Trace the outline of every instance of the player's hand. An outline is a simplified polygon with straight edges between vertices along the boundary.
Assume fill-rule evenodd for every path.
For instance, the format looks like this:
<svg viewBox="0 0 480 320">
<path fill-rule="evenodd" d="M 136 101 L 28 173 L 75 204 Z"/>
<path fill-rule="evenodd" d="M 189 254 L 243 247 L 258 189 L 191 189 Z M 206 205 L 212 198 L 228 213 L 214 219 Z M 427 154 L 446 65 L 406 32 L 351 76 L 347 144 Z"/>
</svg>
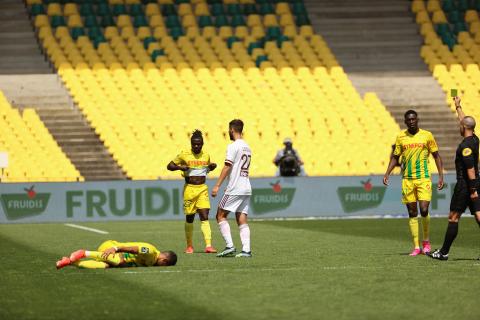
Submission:
<svg viewBox="0 0 480 320">
<path fill-rule="evenodd" d="M 110 254 L 114 255 L 116 253 L 116 249 L 113 247 L 107 249 L 103 252 L 102 257 L 102 258 L 107 259 Z"/>
<path fill-rule="evenodd" d="M 386 186 L 390 185 L 389 184 L 389 177 L 388 175 L 384 175 L 383 180 L 383 184 Z"/>
<path fill-rule="evenodd" d="M 179 169 L 182 171 L 188 171 L 190 168 L 188 166 L 182 165 L 183 166 L 179 166 Z"/>
<path fill-rule="evenodd" d="M 460 102 L 461 104 L 461 98 L 458 96 L 454 97 L 453 98 L 454 102 L 456 107 L 461 107 Z"/>
<path fill-rule="evenodd" d="M 444 187 L 444 182 L 443 178 L 439 178 L 439 179 L 437 187 L 438 190 L 442 190 Z"/>
<path fill-rule="evenodd" d="M 478 198 L 478 194 L 476 190 L 475 192 L 474 192 L 470 194 L 470 198 L 473 200 L 476 200 Z"/>
<path fill-rule="evenodd" d="M 208 165 L 208 169 L 211 171 L 213 171 L 217 166 L 217 164 L 215 163 L 211 163 Z"/>
<path fill-rule="evenodd" d="M 215 185 L 212 189 L 211 195 L 213 196 L 211 197 L 216 197 L 218 193 L 219 189 L 219 186 Z"/>
</svg>

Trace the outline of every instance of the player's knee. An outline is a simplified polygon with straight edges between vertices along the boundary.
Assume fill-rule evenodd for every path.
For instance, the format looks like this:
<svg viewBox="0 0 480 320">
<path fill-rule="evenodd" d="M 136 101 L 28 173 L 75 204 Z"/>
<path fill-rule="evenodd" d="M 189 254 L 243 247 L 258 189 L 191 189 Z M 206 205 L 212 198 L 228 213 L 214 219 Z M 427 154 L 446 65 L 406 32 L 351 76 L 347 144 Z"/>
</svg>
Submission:
<svg viewBox="0 0 480 320">
<path fill-rule="evenodd" d="M 194 221 L 195 215 L 193 214 L 188 214 L 190 215 L 186 215 L 186 222 L 189 223 L 193 223 Z"/>
<path fill-rule="evenodd" d="M 420 208 L 420 213 L 422 217 L 424 217 L 428 216 L 429 212 L 428 207 L 426 208 Z"/>
<path fill-rule="evenodd" d="M 455 212 L 451 212 L 449 215 L 448 219 L 449 223 L 458 223 L 460 218 L 460 214 L 459 214 Z"/>
</svg>

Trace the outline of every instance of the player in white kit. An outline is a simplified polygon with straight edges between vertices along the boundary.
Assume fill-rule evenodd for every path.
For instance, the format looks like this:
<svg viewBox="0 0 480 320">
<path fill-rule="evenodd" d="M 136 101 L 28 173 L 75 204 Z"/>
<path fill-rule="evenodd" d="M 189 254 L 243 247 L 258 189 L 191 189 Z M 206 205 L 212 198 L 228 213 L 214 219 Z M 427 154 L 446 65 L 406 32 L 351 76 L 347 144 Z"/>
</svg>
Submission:
<svg viewBox="0 0 480 320">
<path fill-rule="evenodd" d="M 252 192 L 249 177 L 249 169 L 251 161 L 251 150 L 249 146 L 243 139 L 243 122 L 238 119 L 234 119 L 229 124 L 229 134 L 230 138 L 233 142 L 227 148 L 226 158 L 224 166 L 216 183 L 212 190 L 212 197 L 216 197 L 220 187 L 224 180 L 228 177 L 228 185 L 222 198 L 219 203 L 216 216 L 220 231 L 226 243 L 226 248 L 216 256 L 219 257 L 225 257 L 234 255 L 236 251 L 232 238 L 229 224 L 227 218 L 229 212 L 235 212 L 240 234 L 242 245 L 242 251 L 234 257 L 251 257 L 250 240 L 250 231 L 247 220 L 250 197 Z"/>
</svg>

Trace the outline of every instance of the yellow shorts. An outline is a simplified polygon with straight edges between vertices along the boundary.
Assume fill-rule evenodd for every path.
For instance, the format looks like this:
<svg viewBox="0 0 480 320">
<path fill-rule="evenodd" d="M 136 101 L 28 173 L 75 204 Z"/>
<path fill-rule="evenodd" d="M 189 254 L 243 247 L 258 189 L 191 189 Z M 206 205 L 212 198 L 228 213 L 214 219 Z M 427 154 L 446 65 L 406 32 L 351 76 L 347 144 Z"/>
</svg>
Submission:
<svg viewBox="0 0 480 320">
<path fill-rule="evenodd" d="M 196 213 L 198 209 L 210 209 L 210 204 L 208 190 L 208 186 L 205 184 L 200 185 L 196 185 L 186 184 L 184 188 L 184 213 L 188 215 Z"/>
<path fill-rule="evenodd" d="M 432 182 L 428 177 L 423 179 L 402 179 L 402 203 L 411 203 L 419 201 L 431 201 L 432 191 Z"/>
<path fill-rule="evenodd" d="M 113 247 L 118 246 L 118 241 L 112 240 L 108 240 L 104 242 L 98 247 L 97 251 L 102 252 L 109 248 Z"/>
</svg>

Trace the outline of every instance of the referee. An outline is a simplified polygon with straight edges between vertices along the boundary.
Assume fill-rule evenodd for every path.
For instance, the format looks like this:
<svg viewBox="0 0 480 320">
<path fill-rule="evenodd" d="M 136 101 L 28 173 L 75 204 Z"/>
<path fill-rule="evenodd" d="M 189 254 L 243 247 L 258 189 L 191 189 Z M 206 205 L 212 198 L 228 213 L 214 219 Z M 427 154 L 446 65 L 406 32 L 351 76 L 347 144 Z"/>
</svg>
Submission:
<svg viewBox="0 0 480 320">
<path fill-rule="evenodd" d="M 479 179 L 478 163 L 479 153 L 479 139 L 474 133 L 476 123 L 473 117 L 465 116 L 462 110 L 459 97 L 454 97 L 454 100 L 460 124 L 460 133 L 464 139 L 459 145 L 456 152 L 455 163 L 457 180 L 452 197 L 450 206 L 449 221 L 442 248 L 436 250 L 429 255 L 431 258 L 441 260 L 448 260 L 448 256 L 450 248 L 458 233 L 458 223 L 462 214 L 468 207 L 472 215 L 474 215 L 480 227 L 480 200 L 478 195 L 480 186 Z"/>
</svg>

